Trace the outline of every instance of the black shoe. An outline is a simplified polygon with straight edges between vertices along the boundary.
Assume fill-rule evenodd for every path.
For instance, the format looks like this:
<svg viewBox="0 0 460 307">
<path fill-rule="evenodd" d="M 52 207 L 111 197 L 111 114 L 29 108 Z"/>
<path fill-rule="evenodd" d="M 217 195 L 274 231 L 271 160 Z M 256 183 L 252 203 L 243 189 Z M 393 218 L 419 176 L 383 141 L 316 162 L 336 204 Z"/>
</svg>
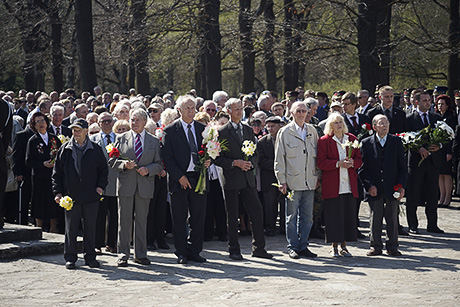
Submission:
<svg viewBox="0 0 460 307">
<path fill-rule="evenodd" d="M 254 252 L 252 253 L 252 257 L 262 258 L 266 259 L 270 259 L 273 258 L 273 255 L 269 253 L 268 254 L 265 250 L 261 250 L 261 251 Z"/>
<path fill-rule="evenodd" d="M 147 250 L 153 251 L 157 250 L 157 246 L 154 244 L 148 244 L 147 246 Z"/>
<path fill-rule="evenodd" d="M 118 259 L 117 262 L 117 266 L 120 267 L 127 267 L 128 265 L 128 261 L 125 259 Z"/>
<path fill-rule="evenodd" d="M 275 231 L 273 230 L 264 230 L 265 235 L 271 237 L 275 236 Z"/>
<path fill-rule="evenodd" d="M 300 257 L 298 253 L 294 250 L 292 250 L 292 249 L 288 251 L 288 254 L 291 259 L 299 259 Z"/>
<path fill-rule="evenodd" d="M 419 234 L 419 232 L 418 228 L 414 227 L 410 227 L 409 229 L 409 233 L 412 234 Z"/>
<path fill-rule="evenodd" d="M 362 239 L 366 238 L 367 237 L 358 230 L 357 231 L 357 238 Z"/>
<path fill-rule="evenodd" d="M 163 249 L 167 250 L 171 248 L 170 247 L 165 241 L 162 241 L 158 242 L 157 240 L 157 244 L 159 249 Z"/>
<path fill-rule="evenodd" d="M 401 225 L 399 225 L 398 230 L 398 235 L 403 236 L 409 236 L 409 233 L 405 231 Z"/>
<path fill-rule="evenodd" d="M 218 240 L 222 242 L 227 242 L 228 241 L 228 237 L 225 235 L 221 236 L 220 237 L 219 235 Z"/>
<path fill-rule="evenodd" d="M 71 270 L 75 269 L 76 267 L 75 262 L 67 261 L 65 265 L 66 269 Z"/>
<path fill-rule="evenodd" d="M 134 262 L 142 265 L 150 265 L 151 263 L 149 259 L 147 258 L 134 258 Z"/>
<path fill-rule="evenodd" d="M 307 248 L 303 249 L 305 250 L 300 251 L 299 255 L 300 254 L 302 256 L 310 258 L 314 258 L 317 257 L 317 254 L 313 253 Z"/>
<path fill-rule="evenodd" d="M 187 257 L 180 255 L 179 257 L 178 255 L 177 263 L 180 264 L 187 264 L 188 262 L 188 261 Z"/>
<path fill-rule="evenodd" d="M 439 234 L 446 233 L 438 227 L 436 226 L 437 227 L 433 227 L 427 228 L 427 232 L 434 233 L 441 233 Z"/>
<path fill-rule="evenodd" d="M 206 258 L 203 257 L 199 255 L 191 257 L 188 257 L 188 260 L 199 263 L 203 263 L 207 261 Z"/>
<path fill-rule="evenodd" d="M 89 266 L 91 268 L 100 268 L 100 263 L 96 260 L 92 260 L 88 261 L 85 261 L 85 264 Z"/>
<path fill-rule="evenodd" d="M 229 259 L 230 258 L 234 260 L 242 260 L 244 259 L 242 255 L 240 254 L 242 253 L 230 253 L 229 255 Z"/>
<path fill-rule="evenodd" d="M 249 236 L 250 234 L 251 233 L 247 230 L 243 230 L 242 232 L 241 230 L 239 234 L 242 236 Z"/>
</svg>

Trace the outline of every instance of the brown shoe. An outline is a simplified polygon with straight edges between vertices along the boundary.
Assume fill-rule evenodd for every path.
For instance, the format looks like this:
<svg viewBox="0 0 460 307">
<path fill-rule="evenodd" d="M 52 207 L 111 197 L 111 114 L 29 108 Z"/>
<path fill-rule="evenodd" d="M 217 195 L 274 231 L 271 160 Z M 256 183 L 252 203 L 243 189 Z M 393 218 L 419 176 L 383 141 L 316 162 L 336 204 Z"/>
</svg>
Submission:
<svg viewBox="0 0 460 307">
<path fill-rule="evenodd" d="M 395 257 L 403 255 L 400 253 L 402 252 L 400 252 L 396 249 L 392 249 L 394 250 L 387 250 L 387 254 L 390 256 L 394 256 Z"/>
<path fill-rule="evenodd" d="M 382 254 L 382 250 L 378 250 L 374 248 L 372 248 L 365 254 L 368 256 L 375 256 L 380 255 Z"/>
</svg>

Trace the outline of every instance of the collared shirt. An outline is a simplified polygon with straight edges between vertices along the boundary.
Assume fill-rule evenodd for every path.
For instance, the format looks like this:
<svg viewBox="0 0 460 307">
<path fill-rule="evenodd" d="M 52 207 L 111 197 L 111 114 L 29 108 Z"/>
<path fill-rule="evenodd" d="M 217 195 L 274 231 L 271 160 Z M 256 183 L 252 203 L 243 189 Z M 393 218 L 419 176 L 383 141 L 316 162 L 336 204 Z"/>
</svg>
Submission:
<svg viewBox="0 0 460 307">
<path fill-rule="evenodd" d="M 109 135 L 110 135 L 111 142 L 108 142 L 107 137 L 108 134 L 105 133 L 101 131 L 101 135 L 104 141 L 105 145 L 107 145 L 111 143 L 114 143 L 115 139 L 115 135 L 112 131 Z M 141 139 L 141 144 L 142 142 L 142 141 Z M 142 135 L 141 138 L 142 139 Z M 145 134 L 144 135 L 145 137 Z"/>
<path fill-rule="evenodd" d="M 188 142 L 190 142 L 188 134 L 188 126 L 189 124 L 182 120 L 182 117 L 180 120 L 186 137 Z M 190 152 L 190 161 L 187 170 L 187 172 L 193 172 L 195 167 L 195 164 L 193 163 L 193 159 L 191 151 Z M 196 141 L 196 137 L 195 128 L 193 121 L 192 121 L 190 130 L 191 130 L 195 139 L 194 141 L 198 150 L 198 145 Z"/>
<path fill-rule="evenodd" d="M 353 115 L 351 115 L 347 113 L 346 114 L 347 117 L 352 126 L 354 125 L 353 121 L 351 117 L 355 117 L 356 122 L 358 125 L 359 127 L 359 118 L 358 113 L 355 112 Z"/>
<path fill-rule="evenodd" d="M 357 110 L 359 110 L 358 112 L 362 114 L 364 114 L 365 110 L 366 112 L 367 110 L 370 105 L 368 102 L 364 107 L 361 107 Z"/>
<path fill-rule="evenodd" d="M 145 128 L 140 134 L 140 138 L 142 149 L 143 150 L 144 150 L 145 138 Z M 137 133 L 132 130 L 131 130 L 133 137 L 133 148 L 135 148 L 136 138 L 138 133 Z"/>
<path fill-rule="evenodd" d="M 297 132 L 302 139 L 304 141 L 305 141 L 307 133 L 307 128 L 305 122 L 304 124 L 301 128 L 294 120 L 295 127 Z"/>
<path fill-rule="evenodd" d="M 62 131 L 63 133 L 62 129 L 62 125 L 58 127 L 53 124 L 51 122 L 52 129 L 53 127 L 54 134 L 58 136 L 59 135 L 62 135 L 63 134 Z M 59 134 L 57 132 L 57 128 L 59 128 L 60 132 L 59 130 Z"/>
<path fill-rule="evenodd" d="M 430 122 L 429 119 L 429 114 L 428 110 L 427 112 L 421 112 L 418 108 L 417 111 L 422 119 L 422 122 L 425 122 L 424 114 L 426 114 L 426 119 L 428 123 L 429 126 Z"/>
<path fill-rule="evenodd" d="M 376 135 L 377 139 L 383 148 L 385 144 L 387 139 L 387 133 L 382 139 L 377 133 Z"/>
<path fill-rule="evenodd" d="M 343 194 L 352 193 L 349 176 L 347 168 L 344 168 L 340 167 L 339 172 L 339 194 Z M 343 145 L 347 140 L 348 142 L 348 135 L 344 135 L 342 142 L 334 135 L 333 140 L 337 143 L 337 147 L 339 155 L 339 161 L 347 157 L 347 149 L 342 147 L 342 143 Z"/>
<path fill-rule="evenodd" d="M 39 133 L 39 134 L 47 146 L 49 141 L 48 133 L 46 131 L 45 134 L 43 134 Z"/>
</svg>

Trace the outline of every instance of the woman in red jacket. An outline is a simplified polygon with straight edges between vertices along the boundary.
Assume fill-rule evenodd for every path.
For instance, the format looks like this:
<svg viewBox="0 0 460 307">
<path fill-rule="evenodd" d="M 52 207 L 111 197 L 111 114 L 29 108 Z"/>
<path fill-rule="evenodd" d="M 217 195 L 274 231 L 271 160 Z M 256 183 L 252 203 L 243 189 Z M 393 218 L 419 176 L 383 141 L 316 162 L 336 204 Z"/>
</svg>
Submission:
<svg viewBox="0 0 460 307">
<path fill-rule="evenodd" d="M 352 148 L 351 157 L 348 157 L 350 147 L 345 145 L 346 142 L 353 142 L 358 139 L 353 135 L 348 133 L 348 130 L 343 118 L 340 113 L 332 113 L 327 120 L 324 131 L 325 135 L 319 139 L 317 149 L 317 165 L 322 171 L 322 197 L 324 201 L 324 210 L 326 237 L 326 243 L 332 243 L 331 255 L 337 257 L 340 255 L 347 257 L 352 257 L 346 246 L 346 241 L 357 241 L 356 224 L 356 199 L 358 196 L 358 177 L 357 170 L 362 164 L 361 154 L 359 148 Z M 338 249 L 339 242 L 341 246 L 340 253 Z"/>
</svg>

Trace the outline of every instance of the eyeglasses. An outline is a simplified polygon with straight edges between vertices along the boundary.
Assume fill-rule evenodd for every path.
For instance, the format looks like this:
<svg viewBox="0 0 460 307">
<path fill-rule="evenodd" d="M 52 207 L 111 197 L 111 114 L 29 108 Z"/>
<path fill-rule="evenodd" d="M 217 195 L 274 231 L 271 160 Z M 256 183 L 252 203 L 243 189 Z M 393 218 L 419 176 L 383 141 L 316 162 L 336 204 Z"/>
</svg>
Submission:
<svg viewBox="0 0 460 307">
<path fill-rule="evenodd" d="M 254 123 L 250 126 L 255 127 L 259 127 L 262 125 L 259 123 Z"/>
<path fill-rule="evenodd" d="M 35 123 L 38 124 L 46 122 L 45 119 L 39 119 L 35 120 Z"/>
<path fill-rule="evenodd" d="M 160 111 L 157 109 L 151 109 L 150 108 L 149 113 L 157 113 Z"/>
<path fill-rule="evenodd" d="M 207 108 L 206 111 L 208 112 L 212 112 L 210 111 L 215 112 L 216 112 L 216 109 Z"/>
<path fill-rule="evenodd" d="M 101 123 L 104 124 L 109 124 L 113 122 L 113 120 L 112 119 L 108 119 L 106 120 L 102 120 Z"/>
<path fill-rule="evenodd" d="M 352 104 L 351 103 L 342 103 L 343 106 L 347 106 Z"/>
<path fill-rule="evenodd" d="M 308 111 L 304 109 L 298 109 L 297 108 L 296 113 L 305 113 Z"/>
</svg>

